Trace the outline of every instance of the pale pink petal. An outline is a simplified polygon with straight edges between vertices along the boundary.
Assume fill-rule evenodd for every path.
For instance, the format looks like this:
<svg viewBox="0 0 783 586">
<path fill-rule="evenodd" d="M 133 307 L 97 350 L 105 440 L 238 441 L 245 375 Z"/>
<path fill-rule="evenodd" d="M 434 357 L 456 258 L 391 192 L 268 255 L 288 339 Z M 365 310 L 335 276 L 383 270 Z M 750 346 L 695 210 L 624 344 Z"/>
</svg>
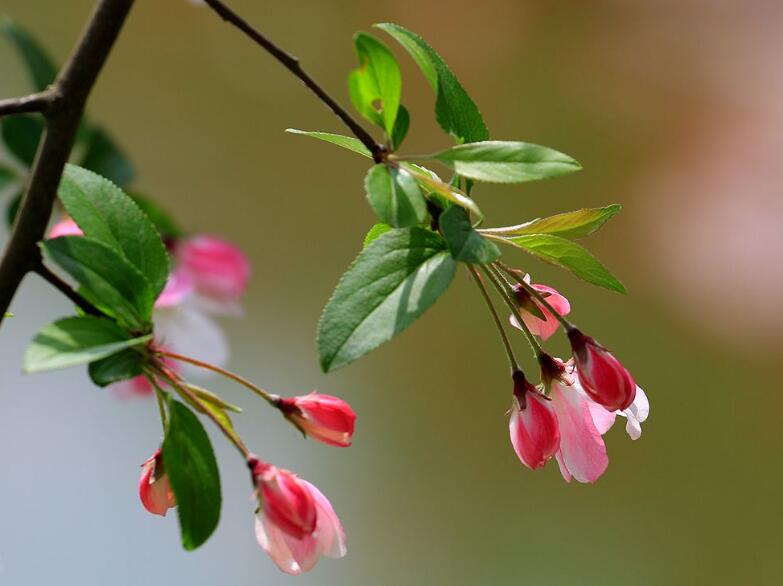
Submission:
<svg viewBox="0 0 783 586">
<path fill-rule="evenodd" d="M 551 392 L 552 405 L 557 416 L 560 429 L 560 448 L 563 464 L 571 475 L 580 482 L 595 482 L 604 472 L 608 464 L 608 458 L 604 442 L 594 422 L 589 405 L 589 399 L 580 393 L 573 387 L 569 387 L 559 384 L 553 384 Z"/>
<path fill-rule="evenodd" d="M 180 270 L 175 270 L 170 273 L 169 278 L 163 290 L 155 303 L 155 309 L 174 307 L 181 304 L 191 296 L 194 292 L 194 284 L 191 278 L 187 274 Z"/>
<path fill-rule="evenodd" d="M 590 411 L 596 428 L 601 435 L 604 435 L 613 425 L 615 421 L 617 413 L 609 411 L 600 405 L 587 398 Z"/>
<path fill-rule="evenodd" d="M 317 525 L 315 534 L 320 546 L 321 552 L 328 557 L 333 558 L 340 558 L 345 556 L 347 552 L 346 541 L 346 536 L 341 523 L 330 502 L 320 490 L 312 484 L 303 480 L 303 481 L 310 489 L 311 493 L 315 500 L 318 513 Z"/>
<path fill-rule="evenodd" d="M 243 294 L 247 287 L 250 275 L 250 264 L 244 253 L 234 245 L 218 237 L 209 235 L 198 235 L 178 243 L 176 255 L 182 268 L 192 277 L 200 293 L 209 297 L 224 301 L 235 301 Z"/>
<path fill-rule="evenodd" d="M 561 474 L 567 483 L 571 483 L 573 477 L 564 463 L 562 454 L 559 450 L 555 455 L 556 460 L 558 464 Z"/>
<path fill-rule="evenodd" d="M 83 232 L 72 218 L 68 217 L 56 223 L 50 230 L 48 237 L 52 239 L 64 236 L 83 236 Z"/>
<path fill-rule="evenodd" d="M 636 391 L 636 396 L 633 402 L 629 408 L 619 414 L 627 417 L 626 431 L 633 441 L 640 438 L 642 432 L 641 423 L 645 421 L 649 415 L 649 402 L 647 397 L 643 390 L 637 386 Z"/>
<path fill-rule="evenodd" d="M 259 513 L 256 517 L 255 524 L 255 533 L 257 541 L 261 547 L 278 567 L 282 571 L 291 575 L 298 575 L 302 573 L 302 569 L 295 559 L 283 532 L 273 524 L 267 520 L 263 513 Z"/>
</svg>

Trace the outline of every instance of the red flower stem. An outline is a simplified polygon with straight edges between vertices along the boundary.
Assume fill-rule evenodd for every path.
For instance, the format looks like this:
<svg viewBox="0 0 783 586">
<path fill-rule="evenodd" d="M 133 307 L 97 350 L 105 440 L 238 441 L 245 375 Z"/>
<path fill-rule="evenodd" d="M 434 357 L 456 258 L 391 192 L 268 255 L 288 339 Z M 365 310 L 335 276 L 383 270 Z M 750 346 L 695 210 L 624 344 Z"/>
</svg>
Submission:
<svg viewBox="0 0 783 586">
<path fill-rule="evenodd" d="M 199 397 L 192 392 L 174 372 L 164 366 L 159 364 L 154 368 L 160 376 L 185 400 L 213 421 L 230 442 L 234 444 L 235 446 L 246 460 L 251 456 L 251 452 L 234 430 L 227 426 L 209 409 L 204 404 Z"/>
<path fill-rule="evenodd" d="M 278 406 L 279 396 L 270 393 L 246 379 L 232 372 L 217 366 L 189 357 L 175 353 L 163 350 L 158 350 L 156 354 L 179 361 L 188 363 L 198 367 L 212 371 L 233 380 L 249 389 L 264 399 L 271 405 L 276 407 Z"/>
<path fill-rule="evenodd" d="M 520 369 L 518 362 L 514 354 L 512 345 L 504 329 L 501 321 L 483 282 L 480 275 L 473 264 L 468 264 L 467 266 L 492 316 L 503 343 L 512 373 Z"/>
<path fill-rule="evenodd" d="M 566 332 L 575 329 L 574 325 L 553 308 L 546 298 L 509 267 L 497 260 L 494 265 L 501 270 L 512 278 L 521 285 L 524 289 L 547 309 L 561 324 L 564 328 Z"/>
<path fill-rule="evenodd" d="M 540 345 L 524 322 L 518 307 L 515 301 L 507 289 L 507 285 L 492 265 L 483 265 L 481 267 L 485 274 L 492 283 L 516 319 L 528 342 L 532 349 L 537 360 L 545 353 Z"/>
</svg>

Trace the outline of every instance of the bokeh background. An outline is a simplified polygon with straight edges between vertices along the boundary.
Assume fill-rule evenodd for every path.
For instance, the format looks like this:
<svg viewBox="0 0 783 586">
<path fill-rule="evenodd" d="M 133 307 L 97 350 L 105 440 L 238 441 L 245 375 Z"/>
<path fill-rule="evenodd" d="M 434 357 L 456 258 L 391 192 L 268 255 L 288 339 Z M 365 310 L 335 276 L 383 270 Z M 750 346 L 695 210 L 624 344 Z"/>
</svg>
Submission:
<svg viewBox="0 0 783 586">
<path fill-rule="evenodd" d="M 782 584 L 780 352 L 783 218 L 783 4 L 770 0 L 615 0 L 539 2 L 517 0 L 360 2 L 356 0 L 232 1 L 233 6 L 298 56 L 315 77 L 347 104 L 346 74 L 355 64 L 350 35 L 379 21 L 396 21 L 421 33 L 440 51 L 479 105 L 494 137 L 545 143 L 582 161 L 585 171 L 562 180 L 518 186 L 482 187 L 475 193 L 493 225 L 508 224 L 581 206 L 621 202 L 626 209 L 587 244 L 627 283 L 628 298 L 595 289 L 512 251 L 507 257 L 570 296 L 578 324 L 616 350 L 651 397 L 652 412 L 641 439 L 633 443 L 618 425 L 607 437 L 611 461 L 607 474 L 594 486 L 565 485 L 554 465 L 533 474 L 518 463 L 509 444 L 505 413 L 511 391 L 500 343 L 474 288 L 461 274 L 445 297 L 406 333 L 351 367 L 326 376 L 318 369 L 314 337 L 319 312 L 373 220 L 361 186 L 367 162 L 337 148 L 282 133 L 288 127 L 344 132 L 337 120 L 275 62 L 209 12 L 182 0 L 139 0 L 89 104 L 91 116 L 111 129 L 140 171 L 137 185 L 153 195 L 191 229 L 224 235 L 241 245 L 253 259 L 254 274 L 244 319 L 224 321 L 232 343 L 231 367 L 279 393 L 319 390 L 345 396 L 360 414 L 354 448 L 339 451 L 304 440 L 243 390 L 216 380 L 211 387 L 247 408 L 236 425 L 259 455 L 299 472 L 329 494 L 349 533 L 349 556 L 340 562 L 324 561 L 300 583 L 323 585 L 601 585 Z M 63 299 L 30 276 L 19 293 L 0 337 L 0 519 L 0 583 L 9 585 L 262 584 L 289 584 L 254 543 L 247 473 L 231 448 L 215 434 L 224 485 L 223 523 L 209 542 L 193 554 L 180 549 L 176 517 L 155 518 L 142 511 L 137 494 L 138 467 L 160 441 L 156 407 L 149 399 L 124 400 L 91 386 L 82 369 L 25 377 L 19 373 L 23 349 L 38 327 L 70 311 Z M 67 55 L 93 3 L 89 0 L 2 0 L 2 11 L 37 33 L 60 61 Z M 405 72 L 404 101 L 413 114 L 407 152 L 428 152 L 449 143 L 432 120 L 433 93 L 405 53 L 398 52 Z M 28 89 L 23 71 L 9 45 L 0 46 L 0 96 L 18 95 Z"/>
</svg>

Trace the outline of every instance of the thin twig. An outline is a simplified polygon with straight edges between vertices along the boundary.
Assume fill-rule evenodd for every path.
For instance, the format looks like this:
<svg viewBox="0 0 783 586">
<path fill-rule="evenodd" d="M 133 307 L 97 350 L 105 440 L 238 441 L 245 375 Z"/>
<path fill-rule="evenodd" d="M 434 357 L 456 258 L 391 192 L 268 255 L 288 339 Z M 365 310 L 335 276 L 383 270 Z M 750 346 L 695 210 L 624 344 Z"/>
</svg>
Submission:
<svg viewBox="0 0 783 586">
<path fill-rule="evenodd" d="M 504 346 L 512 373 L 520 369 L 518 362 L 513 352 L 513 348 L 507 335 L 497 312 L 493 304 L 479 273 L 474 266 L 469 264 L 468 268 L 492 316 Z"/>
<path fill-rule="evenodd" d="M 324 103 L 332 110 L 373 155 L 373 159 L 378 163 L 385 160 L 387 153 L 386 148 L 373 139 L 371 135 L 319 85 L 302 69 L 298 58 L 286 52 L 221 1 L 217 0 L 204 0 L 206 4 L 216 12 L 222 19 L 236 27 L 263 48 L 300 80 Z"/>
<path fill-rule="evenodd" d="M 28 113 L 44 113 L 54 99 L 51 91 L 48 90 L 43 92 L 32 94 L 27 96 L 0 100 L 0 117 L 8 115 Z"/>
<path fill-rule="evenodd" d="M 47 128 L 36 155 L 29 186 L 0 265 L 0 323 L 26 273 L 34 267 L 40 256 L 37 244 L 42 238 L 50 218 L 60 179 L 72 148 L 87 99 L 133 4 L 133 0 L 99 0 L 75 49 L 51 89 L 53 99 L 46 110 Z"/>
<path fill-rule="evenodd" d="M 188 363 L 193 365 L 216 373 L 226 377 L 246 387 L 261 397 L 273 406 L 278 407 L 279 396 L 269 392 L 248 380 L 232 372 L 217 366 L 186 356 L 164 350 L 159 350 L 158 353 L 162 356 L 175 360 Z"/>
<path fill-rule="evenodd" d="M 37 274 L 66 296 L 85 313 L 89 315 L 100 316 L 105 315 L 101 311 L 83 297 L 58 276 L 41 263 L 40 263 L 32 270 Z"/>
</svg>

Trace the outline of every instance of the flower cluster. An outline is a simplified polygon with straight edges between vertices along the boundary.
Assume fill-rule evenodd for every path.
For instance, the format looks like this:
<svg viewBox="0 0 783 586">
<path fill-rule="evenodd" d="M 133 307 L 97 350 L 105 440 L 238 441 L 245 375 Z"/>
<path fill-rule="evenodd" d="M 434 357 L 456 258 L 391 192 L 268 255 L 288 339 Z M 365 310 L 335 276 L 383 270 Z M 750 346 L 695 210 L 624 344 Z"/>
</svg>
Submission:
<svg viewBox="0 0 783 586">
<path fill-rule="evenodd" d="M 611 352 L 568 323 L 567 333 L 572 346 L 573 358 L 565 362 L 539 350 L 538 354 L 542 383 L 539 388 L 529 383 L 520 369 L 512 372 L 513 394 L 509 428 L 512 445 L 521 462 L 530 469 L 541 468 L 554 456 L 565 480 L 593 483 L 604 473 L 608 464 L 607 450 L 602 436 L 612 427 L 618 415 L 627 418 L 626 430 L 634 441 L 641 436 L 641 424 L 649 415 L 649 402 L 643 390 L 637 386 L 632 376 Z M 521 327 L 516 314 L 510 317 L 511 324 L 545 340 L 557 330 L 563 317 L 570 312 L 570 304 L 566 298 L 550 287 L 530 283 L 529 274 L 512 288 L 519 316 L 525 325 Z"/>
</svg>

